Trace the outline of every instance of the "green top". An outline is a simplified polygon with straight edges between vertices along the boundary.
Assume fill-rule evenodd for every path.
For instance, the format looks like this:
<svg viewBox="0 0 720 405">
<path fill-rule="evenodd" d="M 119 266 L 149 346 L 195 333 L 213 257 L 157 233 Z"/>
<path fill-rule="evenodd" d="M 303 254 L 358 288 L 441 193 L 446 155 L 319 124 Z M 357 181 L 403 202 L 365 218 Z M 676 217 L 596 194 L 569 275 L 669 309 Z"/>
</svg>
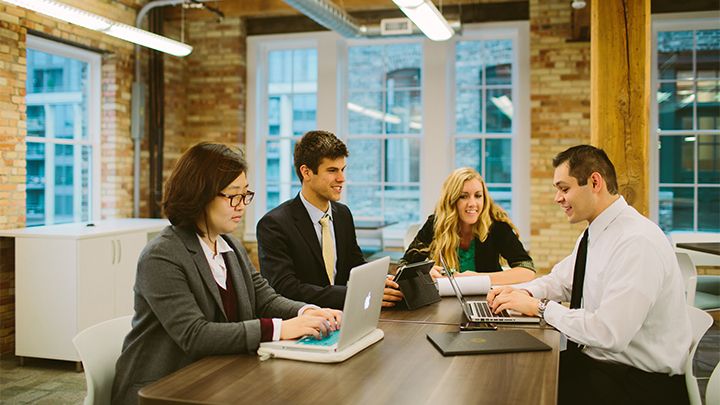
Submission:
<svg viewBox="0 0 720 405">
<path fill-rule="evenodd" d="M 475 262 L 475 252 L 477 243 L 476 239 L 472 239 L 469 248 L 466 250 L 458 246 L 458 251 L 459 264 L 460 272 L 471 271 L 476 271 Z"/>
</svg>

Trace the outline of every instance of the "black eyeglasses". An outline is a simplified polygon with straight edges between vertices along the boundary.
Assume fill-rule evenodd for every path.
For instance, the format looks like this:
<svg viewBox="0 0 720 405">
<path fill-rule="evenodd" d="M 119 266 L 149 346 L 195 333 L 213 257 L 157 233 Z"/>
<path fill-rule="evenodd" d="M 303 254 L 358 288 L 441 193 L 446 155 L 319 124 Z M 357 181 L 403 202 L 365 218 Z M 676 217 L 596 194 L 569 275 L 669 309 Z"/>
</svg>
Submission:
<svg viewBox="0 0 720 405">
<path fill-rule="evenodd" d="M 224 197 L 230 199 L 230 207 L 237 207 L 242 201 L 246 205 L 250 204 L 254 198 L 255 192 L 249 190 L 244 194 L 239 194 L 229 195 L 222 193 L 218 193 L 218 196 Z"/>
</svg>

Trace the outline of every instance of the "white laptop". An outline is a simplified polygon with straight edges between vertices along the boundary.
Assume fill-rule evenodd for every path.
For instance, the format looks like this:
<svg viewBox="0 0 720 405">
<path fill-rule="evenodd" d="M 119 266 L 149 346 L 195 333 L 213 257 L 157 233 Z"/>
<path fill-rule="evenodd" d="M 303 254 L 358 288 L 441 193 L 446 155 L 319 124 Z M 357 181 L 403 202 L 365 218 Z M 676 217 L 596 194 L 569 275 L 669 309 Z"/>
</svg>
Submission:
<svg viewBox="0 0 720 405">
<path fill-rule="evenodd" d="M 494 314 L 486 301 L 468 301 L 463 295 L 453 275 L 453 270 L 449 269 L 442 255 L 440 255 L 440 260 L 451 285 L 459 301 L 465 315 L 468 320 L 474 322 L 510 323 L 536 323 L 540 322 L 540 317 L 531 317 L 519 315 L 512 315 L 504 310 L 498 314 Z"/>
<path fill-rule="evenodd" d="M 371 262 L 356 267 L 351 270 L 344 304 L 342 324 L 341 328 L 321 340 L 310 336 L 295 340 L 285 340 L 261 343 L 257 354 L 263 359 L 273 357 L 316 362 L 338 362 L 343 361 L 360 351 L 383 338 L 383 331 L 377 328 L 382 304 L 385 281 L 389 266 L 390 258 L 386 256 Z"/>
</svg>

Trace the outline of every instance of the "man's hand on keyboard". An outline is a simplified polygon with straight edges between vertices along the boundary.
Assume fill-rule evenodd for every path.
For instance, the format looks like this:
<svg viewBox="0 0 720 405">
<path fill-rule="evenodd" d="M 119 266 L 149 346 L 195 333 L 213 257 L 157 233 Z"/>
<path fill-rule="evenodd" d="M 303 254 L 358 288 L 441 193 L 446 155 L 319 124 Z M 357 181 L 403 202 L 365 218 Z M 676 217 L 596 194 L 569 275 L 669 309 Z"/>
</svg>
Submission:
<svg viewBox="0 0 720 405">
<path fill-rule="evenodd" d="M 495 314 L 499 313 L 503 310 L 513 310 L 521 313 L 525 315 L 534 316 L 538 316 L 538 306 L 539 300 L 530 296 L 526 290 L 520 290 L 506 286 L 494 288 L 488 293 L 487 298 L 488 303 Z"/>
</svg>

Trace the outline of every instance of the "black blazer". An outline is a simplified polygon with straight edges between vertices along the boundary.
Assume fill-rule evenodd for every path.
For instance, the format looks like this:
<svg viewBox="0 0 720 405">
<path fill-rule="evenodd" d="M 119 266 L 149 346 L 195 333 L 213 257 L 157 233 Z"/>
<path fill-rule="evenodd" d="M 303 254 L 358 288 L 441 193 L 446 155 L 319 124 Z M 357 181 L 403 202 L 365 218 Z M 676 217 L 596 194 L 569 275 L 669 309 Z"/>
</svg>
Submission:
<svg viewBox="0 0 720 405">
<path fill-rule="evenodd" d="M 331 285 L 323 263 L 321 247 L 307 211 L 299 195 L 268 212 L 258 223 L 257 230 L 259 261 L 261 272 L 277 292 L 288 298 L 294 299 L 324 307 L 342 309 L 346 292 L 346 286 L 351 269 L 366 262 L 358 245 L 352 215 L 348 207 L 341 203 L 331 202 L 331 206 L 336 243 L 337 271 L 335 278 L 335 285 Z"/>
</svg>

